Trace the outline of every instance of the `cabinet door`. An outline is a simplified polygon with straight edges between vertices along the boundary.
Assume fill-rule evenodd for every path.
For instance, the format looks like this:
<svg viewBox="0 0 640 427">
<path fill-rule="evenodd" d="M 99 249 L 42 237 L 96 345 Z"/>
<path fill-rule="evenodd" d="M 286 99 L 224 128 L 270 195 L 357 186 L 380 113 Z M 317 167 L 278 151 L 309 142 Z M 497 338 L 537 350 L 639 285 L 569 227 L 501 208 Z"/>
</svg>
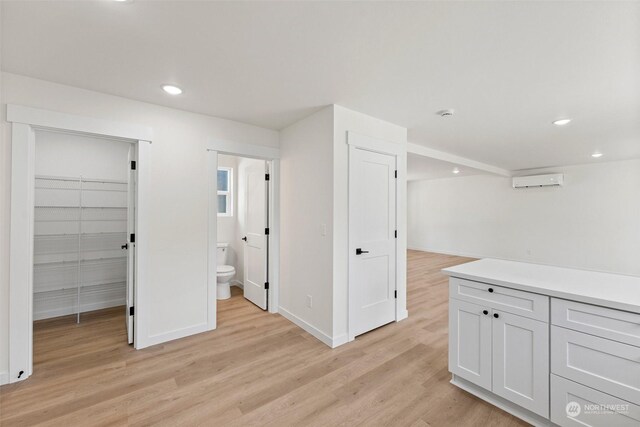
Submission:
<svg viewBox="0 0 640 427">
<path fill-rule="evenodd" d="M 492 319 L 493 323 L 493 385 L 492 392 L 537 414 L 547 418 L 549 414 L 549 325 L 539 321 L 515 315 L 494 310 Z"/>
<path fill-rule="evenodd" d="M 491 390 L 491 320 L 489 308 L 467 302 L 451 299 L 449 306 L 449 371 L 488 390 Z"/>
</svg>

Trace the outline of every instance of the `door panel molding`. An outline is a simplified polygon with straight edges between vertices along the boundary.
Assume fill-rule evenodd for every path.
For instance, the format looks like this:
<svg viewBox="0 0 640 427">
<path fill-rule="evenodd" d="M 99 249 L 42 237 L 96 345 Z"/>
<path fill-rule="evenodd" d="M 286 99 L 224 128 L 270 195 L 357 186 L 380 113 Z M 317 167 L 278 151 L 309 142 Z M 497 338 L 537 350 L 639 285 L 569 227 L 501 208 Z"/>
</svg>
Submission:
<svg viewBox="0 0 640 427">
<path fill-rule="evenodd" d="M 396 174 L 398 158 L 395 154 L 365 149 L 354 143 L 349 145 L 349 271 L 348 294 L 348 328 L 349 340 L 353 340 L 358 335 L 398 319 L 397 301 L 398 265 L 398 246 L 396 237 L 397 223 L 397 196 L 398 188 Z M 379 185 L 375 191 L 365 191 L 367 184 Z M 366 292 L 377 293 L 368 300 L 364 298 L 365 286 Z M 376 211 L 382 215 L 373 215 L 372 210 L 386 207 L 386 211 Z M 378 235 L 370 235 L 375 230 L 379 231 Z M 374 141 L 376 147 L 381 146 Z"/>
</svg>

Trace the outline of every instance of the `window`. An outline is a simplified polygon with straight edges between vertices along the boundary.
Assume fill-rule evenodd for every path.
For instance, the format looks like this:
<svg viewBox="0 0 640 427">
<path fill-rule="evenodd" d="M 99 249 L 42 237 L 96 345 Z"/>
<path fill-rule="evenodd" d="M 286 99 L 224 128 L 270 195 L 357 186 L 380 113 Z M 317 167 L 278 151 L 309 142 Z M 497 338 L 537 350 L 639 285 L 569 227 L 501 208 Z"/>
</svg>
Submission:
<svg viewBox="0 0 640 427">
<path fill-rule="evenodd" d="M 218 216 L 233 216 L 232 207 L 232 180 L 233 172 L 232 168 L 220 167 L 217 172 L 217 186 L 218 208 Z"/>
</svg>

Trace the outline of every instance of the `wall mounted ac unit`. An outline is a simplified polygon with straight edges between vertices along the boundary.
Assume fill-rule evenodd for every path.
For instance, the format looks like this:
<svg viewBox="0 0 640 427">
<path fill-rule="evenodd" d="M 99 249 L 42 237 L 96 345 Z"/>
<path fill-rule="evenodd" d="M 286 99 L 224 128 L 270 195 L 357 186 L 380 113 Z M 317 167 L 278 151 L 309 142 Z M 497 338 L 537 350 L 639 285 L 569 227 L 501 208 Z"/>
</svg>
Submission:
<svg viewBox="0 0 640 427">
<path fill-rule="evenodd" d="M 543 175 L 535 175 L 518 177 L 514 177 L 512 182 L 513 188 L 545 187 L 546 186 L 562 186 L 564 183 L 564 174 L 545 174 Z"/>
</svg>

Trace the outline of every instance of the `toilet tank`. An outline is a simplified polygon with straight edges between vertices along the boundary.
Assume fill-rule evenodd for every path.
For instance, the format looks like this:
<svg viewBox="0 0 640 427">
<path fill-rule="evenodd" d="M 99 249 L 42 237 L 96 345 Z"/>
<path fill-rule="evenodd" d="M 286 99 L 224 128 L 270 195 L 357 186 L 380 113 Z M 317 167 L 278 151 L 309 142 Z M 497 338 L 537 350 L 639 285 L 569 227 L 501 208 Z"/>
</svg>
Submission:
<svg viewBox="0 0 640 427">
<path fill-rule="evenodd" d="M 217 265 L 227 265 L 228 243 L 218 243 L 217 246 Z"/>
</svg>

